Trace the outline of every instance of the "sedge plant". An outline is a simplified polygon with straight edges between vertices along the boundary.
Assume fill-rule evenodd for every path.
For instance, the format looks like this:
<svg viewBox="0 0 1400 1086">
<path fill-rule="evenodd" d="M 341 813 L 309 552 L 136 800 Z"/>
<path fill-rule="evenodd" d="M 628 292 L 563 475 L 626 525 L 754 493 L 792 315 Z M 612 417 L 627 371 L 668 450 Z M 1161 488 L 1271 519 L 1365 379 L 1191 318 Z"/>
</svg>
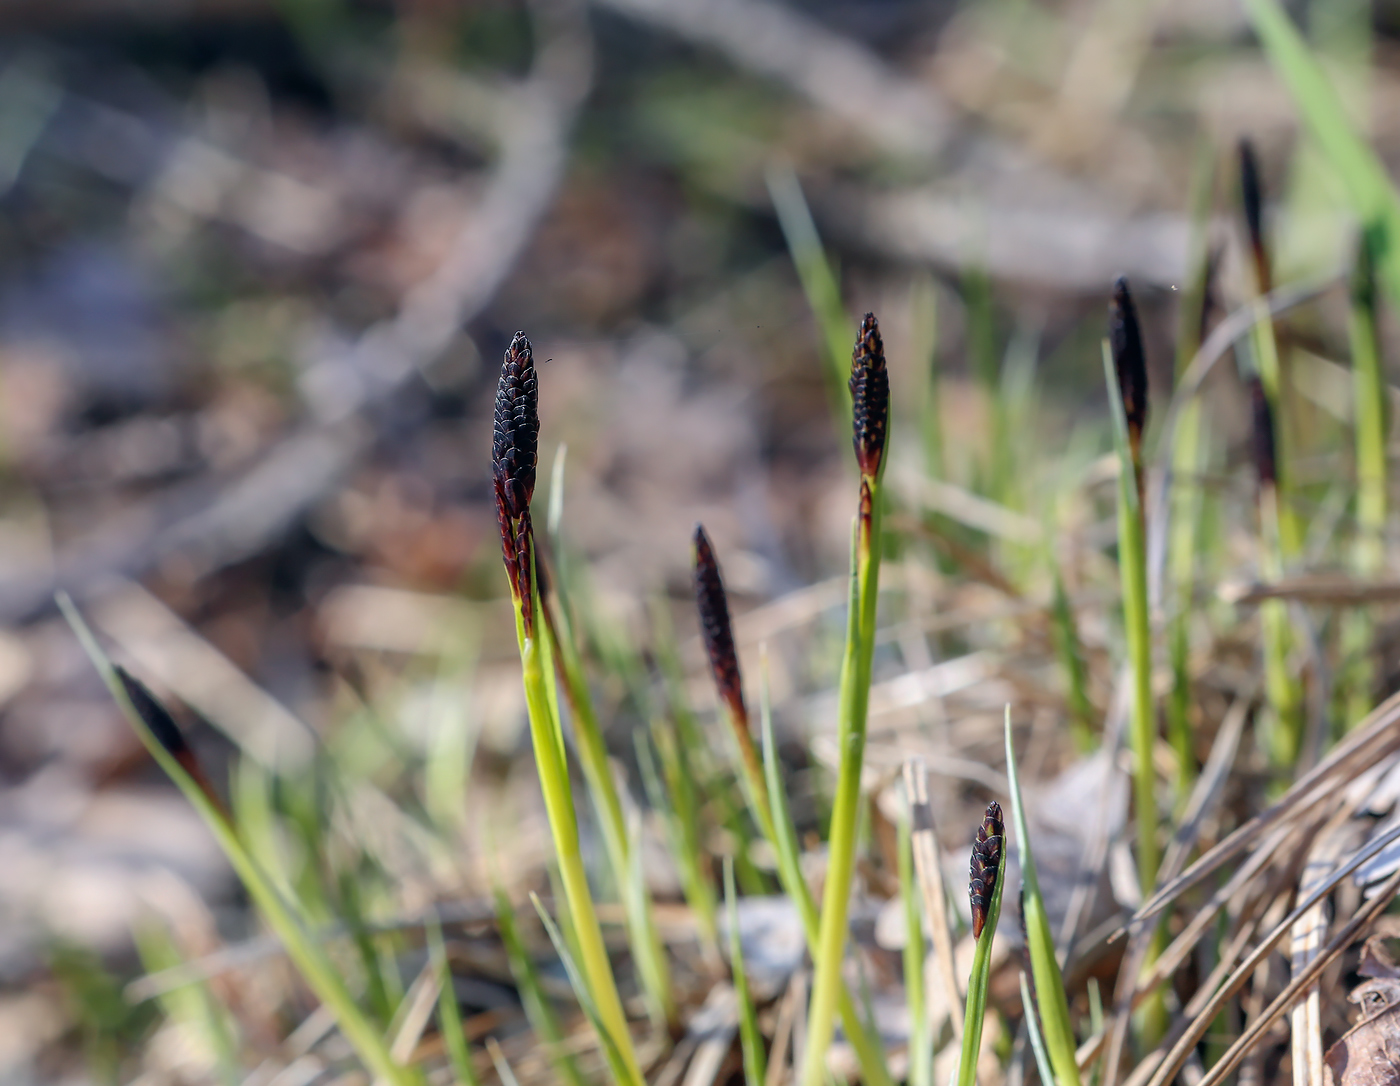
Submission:
<svg viewBox="0 0 1400 1086">
<path fill-rule="evenodd" d="M 890 389 L 882 339 L 873 313 L 864 315 L 852 359 L 849 386 L 852 400 L 853 444 L 860 475 L 858 512 L 853 525 L 852 583 L 846 645 L 838 691 L 838 774 L 828 842 L 828 866 L 821 909 L 813 988 L 801 1074 L 804 1086 L 822 1086 L 825 1076 L 825 1054 L 832 1038 L 846 943 L 848 907 L 855 862 L 861 806 L 861 781 L 874 644 L 881 547 L 882 480 L 886 461 Z"/>
<path fill-rule="evenodd" d="M 700 626 L 722 712 L 737 749 L 741 783 L 755 822 L 777 855 L 781 887 L 796 905 L 810 953 L 819 953 L 819 916 L 816 902 L 803 874 L 800 861 L 801 849 L 787 804 L 773 733 L 765 681 L 759 685 L 763 749 L 762 759 L 756 750 L 744 696 L 728 601 L 714 547 L 702 525 L 696 527 L 694 539 L 694 582 Z M 892 1086 L 880 1039 L 863 1021 L 844 979 L 837 990 L 836 1011 L 855 1051 L 863 1079 L 870 1086 Z"/>
<path fill-rule="evenodd" d="M 542 613 L 530 504 L 536 477 L 538 446 L 538 383 L 530 341 L 518 331 L 504 355 L 495 406 L 492 456 L 494 489 L 503 555 L 511 590 L 531 738 L 570 923 L 579 948 L 576 994 L 593 1012 L 590 1016 L 615 1079 L 624 1086 L 641 1086 L 643 1080 L 584 866 L 554 682 L 552 645 Z"/>
<path fill-rule="evenodd" d="M 269 877 L 241 835 L 170 713 L 139 680 L 112 664 L 72 602 L 62 593 L 58 598 L 59 605 L 122 712 L 158 765 L 173 781 L 208 826 L 252 900 L 308 986 L 334 1018 L 343 1035 L 368 1070 L 390 1086 L 420 1086 L 423 1078 L 417 1069 L 401 1065 L 391 1054 L 389 1042 L 359 1005 L 318 939 L 307 929 L 300 909 Z"/>
<path fill-rule="evenodd" d="M 998 803 L 990 802 L 978 828 L 971 852 L 969 889 L 975 945 L 966 998 L 965 1021 L 955 1086 L 976 1086 L 976 1073 L 990 984 L 992 944 L 1000 917 L 1005 881 L 1006 855 L 1002 809 Z"/>
<path fill-rule="evenodd" d="M 1151 659 L 1145 539 L 1142 443 L 1147 421 L 1147 370 L 1142 338 L 1136 311 L 1126 279 L 1120 277 L 1114 285 L 1109 314 L 1109 334 L 1104 353 L 1106 379 L 1113 394 L 1109 398 L 1119 465 L 1118 548 L 1128 660 L 1131 671 L 1130 738 L 1137 827 L 1137 863 L 1140 887 L 1144 898 L 1151 894 L 1159 864 L 1153 752 L 1157 730 L 1151 688 Z"/>
<path fill-rule="evenodd" d="M 1115 281 L 1109 308 L 1109 334 L 1103 351 L 1107 385 L 1118 394 L 1109 396 L 1115 445 L 1119 461 L 1118 553 L 1130 682 L 1129 748 L 1131 753 L 1139 886 L 1144 900 L 1153 892 L 1160 862 L 1158 819 L 1153 755 L 1158 731 L 1151 685 L 1152 666 L 1147 569 L 1143 443 L 1148 414 L 1148 390 L 1145 352 L 1135 306 L 1125 277 Z M 1156 994 L 1144 1009 L 1138 1024 L 1143 1038 L 1152 1043 L 1165 1027 L 1165 1005 Z M 1145 961 L 1145 967 L 1155 961 L 1163 944 L 1164 928 L 1155 930 Z"/>
</svg>

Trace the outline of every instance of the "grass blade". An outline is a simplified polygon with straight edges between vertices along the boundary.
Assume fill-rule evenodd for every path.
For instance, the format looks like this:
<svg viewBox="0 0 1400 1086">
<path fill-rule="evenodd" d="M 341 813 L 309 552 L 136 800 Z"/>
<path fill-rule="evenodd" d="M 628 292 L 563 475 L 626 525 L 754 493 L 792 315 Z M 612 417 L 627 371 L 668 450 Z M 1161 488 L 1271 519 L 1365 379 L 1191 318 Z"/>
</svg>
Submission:
<svg viewBox="0 0 1400 1086">
<path fill-rule="evenodd" d="M 1376 231 L 1387 240 L 1381 260 L 1382 277 L 1393 303 L 1400 306 L 1400 204 L 1383 163 L 1356 131 L 1341 99 L 1278 0 L 1245 0 L 1244 5 L 1267 55 L 1292 96 L 1311 135 L 1340 178 L 1351 205 L 1366 230 Z"/>
<path fill-rule="evenodd" d="M 1041 1082 L 1045 1084 L 1053 1084 L 1055 1080 L 1043 1039 L 1033 997 L 1030 990 L 1026 973 L 1022 969 L 1019 973 L 1019 982 L 1025 1025 Z"/>
<path fill-rule="evenodd" d="M 452 975 L 439 919 L 435 913 L 427 921 L 426 930 L 429 952 L 440 979 L 439 998 L 439 1025 L 454 1074 L 461 1086 L 478 1086 L 479 1082 L 466 1040 L 460 1010 L 454 990 Z"/>
<path fill-rule="evenodd" d="M 1008 778 L 1013 820 L 1015 826 L 1022 881 L 1022 912 L 1036 993 L 1044 1029 L 1044 1041 L 1058 1086 L 1079 1086 L 1080 1080 L 1075 1056 L 1076 1042 L 1070 1018 L 1067 997 L 1048 918 L 1038 884 L 1030 836 L 1022 801 L 1012 739 L 1010 706 L 1008 704 L 1004 723 Z"/>
<path fill-rule="evenodd" d="M 912 814 L 910 798 L 906 793 L 904 809 L 898 822 L 897 863 L 906 934 L 903 956 L 903 970 L 910 1024 L 908 1051 L 909 1070 L 908 1077 L 909 1086 L 930 1086 L 932 1067 L 932 1043 L 926 1007 L 924 984 L 924 967 L 927 951 L 924 937 L 918 887 L 914 869 L 912 838 Z"/>
<path fill-rule="evenodd" d="M 746 977 L 740 930 L 732 860 L 726 856 L 724 867 L 724 883 L 728 924 L 731 968 L 739 1009 L 740 1035 L 746 1086 L 763 1086 L 766 1076 L 763 1043 Z"/>
<path fill-rule="evenodd" d="M 534 963 L 527 951 L 517 925 L 513 908 L 504 891 L 497 887 L 494 892 L 498 926 L 509 964 L 528 1019 L 555 1074 L 565 1086 L 586 1086 L 586 1082 L 572 1057 L 564 1047 L 565 1035 L 542 984 Z"/>
<path fill-rule="evenodd" d="M 205 820 L 243 885 L 312 991 L 329 1009 L 347 1040 L 370 1071 L 395 1086 L 414 1086 L 422 1080 L 415 1070 L 400 1066 L 390 1055 L 388 1044 L 354 1000 L 320 943 L 309 935 L 294 911 L 244 846 L 232 824 L 197 781 L 161 743 L 137 711 L 111 663 L 71 600 L 61 592 L 56 601 L 126 718 L 154 758 Z"/>
</svg>

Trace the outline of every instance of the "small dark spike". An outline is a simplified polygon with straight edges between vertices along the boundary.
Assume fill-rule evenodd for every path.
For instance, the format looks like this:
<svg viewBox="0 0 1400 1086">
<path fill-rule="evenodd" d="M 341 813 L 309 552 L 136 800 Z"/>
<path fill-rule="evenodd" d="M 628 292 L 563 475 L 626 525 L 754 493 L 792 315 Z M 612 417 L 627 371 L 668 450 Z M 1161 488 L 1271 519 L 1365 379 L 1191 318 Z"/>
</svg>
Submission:
<svg viewBox="0 0 1400 1086">
<path fill-rule="evenodd" d="M 171 715 L 144 683 L 137 679 L 121 666 L 114 664 L 114 671 L 137 714 L 150 732 L 168 753 L 182 763 L 191 756 L 191 751 L 180 729 Z"/>
<path fill-rule="evenodd" d="M 853 447 L 862 476 L 873 477 L 878 474 L 885 449 L 888 427 L 890 388 L 882 338 L 874 314 L 868 312 L 862 320 L 853 352 L 849 382 L 853 412 Z"/>
<path fill-rule="evenodd" d="M 694 534 L 694 584 L 701 629 L 717 690 L 722 701 L 740 720 L 748 721 L 743 697 L 741 677 L 726 594 L 713 546 L 702 525 L 697 525 Z"/>
<path fill-rule="evenodd" d="M 1197 335 L 1197 347 L 1205 343 L 1212 326 L 1214 316 L 1221 308 L 1218 290 L 1218 280 L 1219 268 L 1223 250 L 1218 246 L 1210 249 L 1204 258 L 1202 272 L 1202 287 Z"/>
<path fill-rule="evenodd" d="M 1144 346 L 1135 306 L 1125 277 L 1119 277 L 1114 283 L 1109 309 L 1108 329 L 1111 352 L 1126 420 L 1135 467 L 1141 471 L 1141 444 L 1148 417 L 1148 382 Z"/>
<path fill-rule="evenodd" d="M 188 744 L 181 730 L 168 710 L 143 683 L 119 665 L 113 665 L 114 672 L 133 708 L 147 729 L 161 746 L 181 767 L 224 819 L 230 820 L 229 812 L 208 778 L 192 748 Z"/>
<path fill-rule="evenodd" d="M 980 825 L 971 851 L 969 889 L 974 939 L 980 938 L 994 893 L 1001 860 L 1004 832 L 1002 808 L 994 801 L 988 804 L 984 818 Z"/>
<path fill-rule="evenodd" d="M 1376 306 L 1376 258 L 1377 239 L 1371 231 L 1365 231 L 1358 242 L 1355 262 L 1350 284 L 1352 301 L 1356 307 L 1374 318 Z"/>
<path fill-rule="evenodd" d="M 527 636 L 533 632 L 533 533 L 529 507 L 536 481 L 539 430 L 537 378 L 530 341 L 518 330 L 504 356 L 495 405 L 492 450 L 493 482 L 504 559 L 514 596 L 520 601 Z"/>
<path fill-rule="evenodd" d="M 1260 377 L 1256 375 L 1249 378 L 1252 413 L 1252 446 L 1259 486 L 1275 486 L 1277 482 L 1276 447 L 1272 408 Z"/>
<path fill-rule="evenodd" d="M 1241 202 L 1254 264 L 1258 291 L 1266 295 L 1271 289 L 1271 275 L 1263 223 L 1263 195 L 1260 170 L 1256 153 L 1250 140 L 1242 138 L 1238 145 L 1240 192 Z"/>
</svg>

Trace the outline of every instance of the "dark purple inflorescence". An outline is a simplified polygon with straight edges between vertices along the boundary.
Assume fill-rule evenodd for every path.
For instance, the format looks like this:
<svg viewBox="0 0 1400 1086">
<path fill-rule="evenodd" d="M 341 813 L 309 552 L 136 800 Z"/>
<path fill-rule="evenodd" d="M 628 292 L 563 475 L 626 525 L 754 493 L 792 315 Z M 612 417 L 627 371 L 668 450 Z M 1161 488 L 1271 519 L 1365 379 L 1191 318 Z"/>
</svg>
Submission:
<svg viewBox="0 0 1400 1086">
<path fill-rule="evenodd" d="M 169 712 L 143 683 L 119 665 L 114 665 L 114 671 L 134 709 L 147 728 L 165 750 L 183 764 L 192 755 L 182 732 Z"/>
<path fill-rule="evenodd" d="M 1146 426 L 1148 409 L 1148 392 L 1147 371 L 1142 337 L 1135 306 L 1125 277 L 1119 277 L 1114 284 L 1110 303 L 1108 328 L 1110 347 L 1127 424 L 1129 438 L 1135 464 L 1139 466 L 1142 436 Z"/>
<path fill-rule="evenodd" d="M 1000 867 L 1004 833 L 1002 810 L 996 801 L 988 804 L 984 818 L 978 829 L 971 853 L 969 887 L 974 940 L 981 935 L 995 890 L 998 871 Z"/>
<path fill-rule="evenodd" d="M 537 374 L 534 367 L 531 344 L 522 332 L 517 331 L 504 357 L 495 405 L 493 437 L 493 479 L 504 559 L 514 595 L 520 600 L 527 634 L 532 631 L 533 613 L 531 576 L 533 537 L 530 515 L 530 504 L 536 481 L 539 427 Z"/>
<path fill-rule="evenodd" d="M 1267 249 L 1264 236 L 1263 215 L 1263 199 L 1261 177 L 1257 156 L 1251 142 L 1247 139 L 1240 139 L 1238 147 L 1240 191 L 1241 202 L 1255 269 L 1257 288 L 1261 294 L 1267 294 L 1271 288 L 1271 276 Z"/>
<path fill-rule="evenodd" d="M 853 446 L 862 477 L 875 477 L 878 473 L 885 449 L 888 426 L 890 387 L 882 339 L 874 313 L 867 313 L 862 321 L 853 351 L 849 383 L 853 412 Z"/>
<path fill-rule="evenodd" d="M 702 525 L 697 525 L 694 534 L 694 586 L 702 634 L 719 696 L 728 708 L 741 720 L 747 719 L 742 690 L 742 684 L 727 598 L 713 546 Z"/>
<path fill-rule="evenodd" d="M 1259 486 L 1275 486 L 1277 481 L 1276 444 L 1272 409 L 1261 379 L 1256 375 L 1249 378 L 1252 413 L 1252 446 Z"/>
</svg>

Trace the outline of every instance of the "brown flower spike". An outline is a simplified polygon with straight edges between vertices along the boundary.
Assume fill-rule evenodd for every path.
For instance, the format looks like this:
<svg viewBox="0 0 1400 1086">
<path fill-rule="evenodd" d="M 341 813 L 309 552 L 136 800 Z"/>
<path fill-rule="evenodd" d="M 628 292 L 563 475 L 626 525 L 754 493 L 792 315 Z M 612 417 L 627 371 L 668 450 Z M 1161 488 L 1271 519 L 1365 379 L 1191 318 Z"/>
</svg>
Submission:
<svg viewBox="0 0 1400 1086">
<path fill-rule="evenodd" d="M 703 526 L 697 524 L 694 534 L 694 584 L 701 629 L 717 690 L 722 701 L 735 716 L 747 722 L 747 716 L 727 597 L 712 544 Z"/>
<path fill-rule="evenodd" d="M 1256 375 L 1249 378 L 1252 413 L 1252 447 L 1259 487 L 1271 487 L 1277 485 L 1276 444 L 1272 409 L 1260 378 Z"/>
<path fill-rule="evenodd" d="M 535 485 L 538 454 L 538 385 L 531 344 L 522 332 L 517 331 L 504 357 L 495 404 L 493 436 L 493 478 L 503 556 L 514 596 L 520 601 L 527 636 L 533 631 L 532 559 L 533 534 L 529 508 Z"/>
<path fill-rule="evenodd" d="M 159 744 L 177 762 L 221 812 L 226 812 L 193 751 L 189 746 L 181 730 L 168 710 L 143 683 L 119 665 L 114 665 L 113 670 L 138 716 Z"/>
<path fill-rule="evenodd" d="M 995 888 L 998 871 L 1000 866 L 1004 835 L 1003 814 L 999 804 L 994 801 L 988 804 L 971 851 L 969 890 L 974 940 L 979 938 L 985 924 Z"/>
<path fill-rule="evenodd" d="M 1238 147 L 1240 191 L 1241 200 L 1255 271 L 1257 288 L 1260 294 L 1267 294 L 1271 289 L 1271 273 L 1264 235 L 1263 218 L 1263 199 L 1261 177 L 1257 156 L 1251 142 L 1247 139 L 1240 139 Z"/>
<path fill-rule="evenodd" d="M 861 324 L 853 351 L 849 383 L 853 412 L 853 446 L 862 477 L 873 478 L 878 474 L 885 448 L 888 428 L 890 389 L 882 339 L 874 313 L 866 313 Z"/>
<path fill-rule="evenodd" d="M 762 780 L 762 762 L 753 741 L 743 694 L 741 677 L 727 598 L 713 546 L 702 525 L 697 524 L 694 534 L 694 584 L 701 629 L 718 695 L 727 712 L 743 757 L 757 780 Z"/>
<path fill-rule="evenodd" d="M 1110 347 L 1127 424 L 1129 441 L 1140 490 L 1141 486 L 1141 446 L 1148 415 L 1148 382 L 1143 341 L 1134 303 L 1125 277 L 1119 277 L 1114 283 L 1109 309 L 1108 327 Z"/>
</svg>

